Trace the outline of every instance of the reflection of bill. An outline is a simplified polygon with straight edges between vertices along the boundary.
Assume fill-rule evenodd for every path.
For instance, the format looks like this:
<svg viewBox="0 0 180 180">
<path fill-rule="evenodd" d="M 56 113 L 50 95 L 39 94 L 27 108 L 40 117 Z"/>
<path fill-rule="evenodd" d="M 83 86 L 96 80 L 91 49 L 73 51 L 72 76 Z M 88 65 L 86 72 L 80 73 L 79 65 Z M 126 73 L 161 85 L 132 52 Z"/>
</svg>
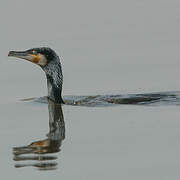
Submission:
<svg viewBox="0 0 180 180">
<path fill-rule="evenodd" d="M 37 162 L 31 163 L 27 163 L 25 164 L 21 162 L 22 163 L 16 163 L 15 166 L 16 168 L 23 167 L 32 166 L 36 167 L 40 170 L 51 170 L 56 169 L 57 163 L 58 162 L 52 161 L 58 158 L 55 156 L 45 155 L 48 153 L 55 153 L 60 151 L 61 143 L 63 139 L 64 141 L 65 135 L 65 125 L 63 115 L 62 108 L 60 104 L 56 104 L 52 101 L 48 99 L 49 120 L 49 129 L 48 138 L 40 141 L 36 141 L 31 143 L 30 145 L 19 147 L 14 147 L 13 150 L 14 157 L 14 161 L 18 161 L 33 160 Z"/>
</svg>

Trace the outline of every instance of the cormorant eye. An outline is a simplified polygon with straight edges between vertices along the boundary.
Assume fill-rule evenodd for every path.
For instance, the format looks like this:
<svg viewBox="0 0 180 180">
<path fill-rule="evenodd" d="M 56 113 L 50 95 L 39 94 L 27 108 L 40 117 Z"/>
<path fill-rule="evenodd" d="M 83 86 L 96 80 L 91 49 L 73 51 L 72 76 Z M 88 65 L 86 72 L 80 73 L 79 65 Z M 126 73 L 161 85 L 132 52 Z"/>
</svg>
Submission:
<svg viewBox="0 0 180 180">
<path fill-rule="evenodd" d="M 32 53 L 35 55 L 39 54 L 36 52 L 38 51 L 33 50 Z"/>
</svg>

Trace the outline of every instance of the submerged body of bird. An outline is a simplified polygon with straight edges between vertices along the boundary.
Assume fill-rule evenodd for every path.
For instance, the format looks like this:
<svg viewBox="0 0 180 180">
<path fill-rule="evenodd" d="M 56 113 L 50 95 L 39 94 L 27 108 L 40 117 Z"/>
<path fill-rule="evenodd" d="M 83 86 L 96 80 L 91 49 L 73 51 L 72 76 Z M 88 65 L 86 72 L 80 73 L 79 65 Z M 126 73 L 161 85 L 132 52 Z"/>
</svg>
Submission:
<svg viewBox="0 0 180 180">
<path fill-rule="evenodd" d="M 9 56 L 15 57 L 27 60 L 40 66 L 45 73 L 46 74 L 48 91 L 48 98 L 58 104 L 78 105 L 87 106 L 106 106 L 118 104 L 140 104 L 147 105 L 161 102 L 169 104 L 169 102 L 173 102 L 173 104 L 179 105 L 180 103 L 180 92 L 170 92 L 142 94 L 120 95 L 108 95 L 86 96 L 65 96 L 62 100 L 62 95 L 63 76 L 61 64 L 59 56 L 57 55 L 55 51 L 50 48 L 46 47 L 42 47 L 40 48 L 34 48 L 24 51 L 10 51 L 8 55 Z M 33 98 L 37 101 L 41 101 L 42 100 L 46 102 L 46 98 Z"/>
</svg>

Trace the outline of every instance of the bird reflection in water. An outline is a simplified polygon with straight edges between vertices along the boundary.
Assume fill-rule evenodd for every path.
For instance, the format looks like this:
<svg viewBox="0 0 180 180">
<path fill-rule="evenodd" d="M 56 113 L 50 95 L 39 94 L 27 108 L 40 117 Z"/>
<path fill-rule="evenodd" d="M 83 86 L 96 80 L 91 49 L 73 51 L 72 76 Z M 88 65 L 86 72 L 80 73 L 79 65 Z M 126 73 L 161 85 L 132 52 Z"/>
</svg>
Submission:
<svg viewBox="0 0 180 180">
<path fill-rule="evenodd" d="M 62 149 L 60 149 L 62 141 L 63 140 L 65 139 L 65 126 L 62 108 L 60 104 L 56 104 L 52 101 L 49 98 L 48 102 L 49 118 L 49 132 L 46 139 L 38 141 L 33 142 L 30 144 L 26 146 L 18 147 L 14 147 L 13 149 L 14 161 L 19 162 L 15 164 L 15 168 L 34 166 L 32 167 L 36 167 L 40 170 L 53 170 L 57 168 L 57 161 L 56 163 L 57 156 L 52 155 L 48 155 L 46 154 L 59 152 Z M 24 163 L 21 161 L 28 161 L 26 160 L 31 160 L 36 162 L 30 163 Z"/>
</svg>

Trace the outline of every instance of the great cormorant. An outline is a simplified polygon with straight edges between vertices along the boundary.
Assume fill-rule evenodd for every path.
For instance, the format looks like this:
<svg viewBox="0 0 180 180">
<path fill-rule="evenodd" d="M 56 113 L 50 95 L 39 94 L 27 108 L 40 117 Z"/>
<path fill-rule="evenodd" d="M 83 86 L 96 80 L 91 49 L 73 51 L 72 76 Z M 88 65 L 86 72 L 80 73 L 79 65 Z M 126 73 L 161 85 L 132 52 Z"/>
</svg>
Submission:
<svg viewBox="0 0 180 180">
<path fill-rule="evenodd" d="M 47 80 L 48 94 L 48 98 L 58 104 L 64 103 L 64 102 L 61 95 L 62 89 L 63 77 L 60 59 L 56 53 L 55 52 L 55 51 L 47 47 L 42 47 L 40 48 L 34 48 L 24 51 L 10 51 L 8 55 L 9 56 L 17 57 L 20 58 L 25 59 L 40 66 L 46 74 Z M 109 95 L 87 96 L 68 96 L 64 97 L 65 101 L 65 104 L 73 105 L 90 106 L 96 107 L 97 106 L 104 106 L 116 104 L 147 104 L 145 105 L 151 104 L 157 102 L 163 102 L 167 103 L 172 102 L 179 104 L 179 100 L 178 102 L 177 100 L 179 96 L 179 93 L 163 92 L 165 93 L 134 94 L 124 95 L 126 96 L 120 95 Z M 175 97 L 176 101 L 173 101 Z"/>
<path fill-rule="evenodd" d="M 64 103 L 64 102 L 61 95 L 62 89 L 63 77 L 61 64 L 59 56 L 55 53 L 55 51 L 50 48 L 46 47 L 43 47 L 39 48 L 35 48 L 29 49 L 25 51 L 10 51 L 8 55 L 9 56 L 11 56 L 27 60 L 40 66 L 45 73 L 46 74 L 48 91 L 48 97 L 56 103 L 61 104 L 59 103 Z"/>
</svg>

